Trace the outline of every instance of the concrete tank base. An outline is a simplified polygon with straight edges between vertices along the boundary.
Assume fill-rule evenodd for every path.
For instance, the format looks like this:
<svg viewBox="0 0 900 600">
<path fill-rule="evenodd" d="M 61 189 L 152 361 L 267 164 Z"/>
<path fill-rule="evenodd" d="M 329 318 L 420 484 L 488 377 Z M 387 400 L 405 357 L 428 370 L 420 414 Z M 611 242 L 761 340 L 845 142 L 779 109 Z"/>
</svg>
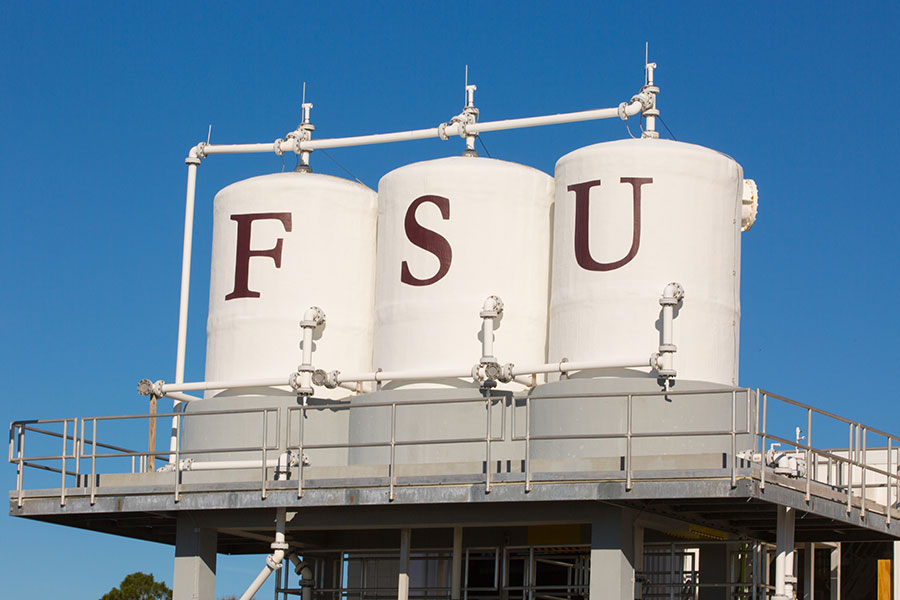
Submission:
<svg viewBox="0 0 900 600">
<path fill-rule="evenodd" d="M 510 442 L 507 408 L 512 404 L 512 392 L 492 391 L 487 399 L 479 389 L 414 389 L 374 392 L 353 398 L 348 434 L 352 443 L 374 445 L 350 449 L 348 459 L 351 465 L 388 465 L 391 461 L 390 439 L 395 439 L 394 463 L 409 472 L 409 465 L 453 463 L 448 473 L 483 473 L 488 459 L 487 432 L 491 432 L 490 459 L 494 469 L 521 471 L 524 448 L 523 442 Z M 392 433 L 392 413 L 395 420 Z"/>
<path fill-rule="evenodd" d="M 747 392 L 732 393 L 732 388 L 705 382 L 676 380 L 667 394 L 656 380 L 648 376 L 644 378 L 599 378 L 569 379 L 538 386 L 529 394 L 532 460 L 552 459 L 566 461 L 573 470 L 606 470 L 624 468 L 625 457 L 630 455 L 633 468 L 644 470 L 682 468 L 728 468 L 733 445 L 738 450 L 750 448 L 752 444 L 747 424 L 755 421 L 750 414 Z M 540 439 L 544 437 L 565 437 L 570 439 Z"/>
<path fill-rule="evenodd" d="M 301 403 L 297 396 L 289 391 L 277 396 L 267 389 L 267 395 L 251 396 L 246 395 L 236 396 L 220 395 L 188 404 L 182 422 L 182 459 L 192 458 L 196 461 L 261 460 L 263 439 L 268 447 L 267 458 L 274 459 L 286 448 L 279 448 L 279 441 L 287 439 L 291 450 L 298 447 L 300 440 Z M 339 467 L 347 465 L 347 448 L 307 449 L 307 445 L 346 444 L 349 419 L 349 400 L 309 398 L 302 430 L 304 451 L 310 463 L 319 466 Z M 202 415 L 204 411 L 231 411 L 236 411 L 230 414 Z"/>
</svg>

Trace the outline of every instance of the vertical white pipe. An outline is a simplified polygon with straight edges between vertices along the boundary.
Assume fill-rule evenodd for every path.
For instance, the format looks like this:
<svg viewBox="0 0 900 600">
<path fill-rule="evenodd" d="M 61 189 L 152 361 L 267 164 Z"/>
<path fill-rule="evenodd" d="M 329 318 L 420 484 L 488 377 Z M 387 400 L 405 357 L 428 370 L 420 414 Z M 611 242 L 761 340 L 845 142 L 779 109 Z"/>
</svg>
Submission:
<svg viewBox="0 0 900 600">
<path fill-rule="evenodd" d="M 493 318 L 484 318 L 482 326 L 482 362 L 493 358 Z"/>
<path fill-rule="evenodd" d="M 175 383 L 184 383 L 184 378 L 189 294 L 194 210 L 197 168 L 200 163 L 200 158 L 189 157 L 185 160 L 188 165 L 188 173 L 186 197 L 183 246 L 182 267 L 176 362 Z"/>
<path fill-rule="evenodd" d="M 796 509 L 778 505 L 777 512 L 776 549 L 776 578 L 775 585 L 777 597 L 793 598 L 795 577 L 794 576 L 794 529 Z"/>
<path fill-rule="evenodd" d="M 189 156 L 184 160 L 188 166 L 183 243 L 182 270 L 177 341 L 175 383 L 184 383 L 189 296 L 192 249 L 192 240 L 197 168 L 200 163 L 200 158 Z M 178 417 L 173 417 L 170 444 L 169 464 L 174 464 L 177 439 Z M 179 400 L 173 398 L 173 412 L 178 412 L 181 404 Z"/>
<path fill-rule="evenodd" d="M 674 309 L 673 305 L 669 304 L 663 306 L 663 346 L 673 345 L 673 331 Z M 663 367 L 666 370 L 672 370 L 674 361 L 672 352 L 662 351 Z"/>
</svg>

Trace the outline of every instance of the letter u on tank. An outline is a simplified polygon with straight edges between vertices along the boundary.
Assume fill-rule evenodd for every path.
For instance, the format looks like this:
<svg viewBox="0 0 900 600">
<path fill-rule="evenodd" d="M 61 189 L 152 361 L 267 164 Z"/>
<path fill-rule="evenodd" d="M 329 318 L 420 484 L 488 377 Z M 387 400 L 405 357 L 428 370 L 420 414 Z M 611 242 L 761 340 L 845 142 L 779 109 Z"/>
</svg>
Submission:
<svg viewBox="0 0 900 600">
<path fill-rule="evenodd" d="M 576 209 L 575 214 L 575 225 L 574 248 L 576 260 L 579 266 L 586 270 L 595 271 L 609 271 L 617 269 L 630 262 L 637 254 L 640 244 L 641 222 L 641 196 L 642 186 L 653 182 L 653 178 L 629 177 L 621 177 L 620 183 L 631 184 L 633 200 L 633 231 L 631 247 L 626 255 L 621 259 L 613 262 L 603 263 L 594 260 L 590 253 L 589 242 L 589 227 L 590 193 L 591 188 L 601 186 L 600 179 L 567 186 L 567 190 L 575 192 Z"/>
</svg>

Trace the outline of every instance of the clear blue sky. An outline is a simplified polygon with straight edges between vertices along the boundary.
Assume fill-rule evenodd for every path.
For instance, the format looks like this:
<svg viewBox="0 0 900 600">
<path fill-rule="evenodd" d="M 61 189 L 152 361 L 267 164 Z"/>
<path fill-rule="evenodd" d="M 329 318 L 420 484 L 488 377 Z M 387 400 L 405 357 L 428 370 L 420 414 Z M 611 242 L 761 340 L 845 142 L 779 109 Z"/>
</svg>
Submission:
<svg viewBox="0 0 900 600">
<path fill-rule="evenodd" d="M 0 187 L 2 230 L 0 369 L 5 420 L 143 412 L 147 405 L 134 391 L 140 377 L 173 379 L 186 152 L 212 128 L 213 142 L 271 141 L 293 128 L 299 119 L 300 85 L 306 80 L 318 136 L 327 137 L 433 126 L 460 112 L 464 66 L 468 62 L 483 120 L 612 106 L 630 98 L 643 82 L 644 41 L 657 64 L 662 116 L 679 140 L 705 145 L 732 155 L 761 187 L 758 224 L 743 239 L 741 384 L 767 388 L 895 432 L 900 430 L 892 377 L 900 337 L 896 181 L 898 18 L 898 3 L 634 3 L 617 6 L 592 3 L 264 3 L 32 3 L 7 3 L 0 11 Z M 0 562 L 7 597 L 97 598 L 130 571 L 141 569 L 171 583 L 173 548 L 3 517 Z M 202 379 L 212 195 L 232 181 L 282 169 L 277 156 L 211 158 L 200 167 L 187 378 Z M 621 121 L 606 121 L 483 136 L 492 155 L 552 172 L 556 159 L 574 148 L 627 135 Z M 458 139 L 332 151 L 332 155 L 373 188 L 382 174 L 405 163 L 459 153 Z M 263 563 L 257 557 L 221 561 L 217 595 L 239 594 Z M 325 156 L 313 155 L 317 171 L 343 175 Z M 5 488 L 14 487 L 13 469 L 3 469 Z"/>
</svg>

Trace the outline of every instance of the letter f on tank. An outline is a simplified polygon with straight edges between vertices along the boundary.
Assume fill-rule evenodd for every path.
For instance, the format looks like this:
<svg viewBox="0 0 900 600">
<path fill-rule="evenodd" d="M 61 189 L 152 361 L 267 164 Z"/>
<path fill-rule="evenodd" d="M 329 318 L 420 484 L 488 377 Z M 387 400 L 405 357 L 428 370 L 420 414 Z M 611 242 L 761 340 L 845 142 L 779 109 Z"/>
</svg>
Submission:
<svg viewBox="0 0 900 600">
<path fill-rule="evenodd" d="M 653 178 L 621 177 L 620 183 L 631 184 L 633 197 L 633 220 L 632 243 L 628 253 L 621 259 L 613 262 L 603 263 L 595 261 L 591 255 L 589 245 L 589 229 L 590 189 L 601 185 L 601 181 L 597 180 L 569 185 L 567 189 L 575 192 L 576 209 L 575 214 L 575 226 L 574 247 L 576 260 L 579 266 L 586 270 L 593 271 L 609 271 L 617 269 L 630 262 L 637 254 L 640 244 L 641 220 L 641 187 L 645 184 L 653 183 Z"/>
<path fill-rule="evenodd" d="M 285 232 L 291 232 L 292 228 L 291 213 L 256 213 L 254 214 L 246 214 L 232 215 L 231 220 L 237 221 L 237 236 L 234 286 L 233 291 L 225 296 L 225 301 L 240 298 L 259 298 L 261 293 L 249 289 L 249 266 L 251 257 L 267 257 L 273 260 L 276 268 L 281 268 L 283 238 L 278 238 L 273 248 L 261 250 L 250 250 L 252 223 L 257 220 L 277 220 L 281 222 Z"/>
</svg>

